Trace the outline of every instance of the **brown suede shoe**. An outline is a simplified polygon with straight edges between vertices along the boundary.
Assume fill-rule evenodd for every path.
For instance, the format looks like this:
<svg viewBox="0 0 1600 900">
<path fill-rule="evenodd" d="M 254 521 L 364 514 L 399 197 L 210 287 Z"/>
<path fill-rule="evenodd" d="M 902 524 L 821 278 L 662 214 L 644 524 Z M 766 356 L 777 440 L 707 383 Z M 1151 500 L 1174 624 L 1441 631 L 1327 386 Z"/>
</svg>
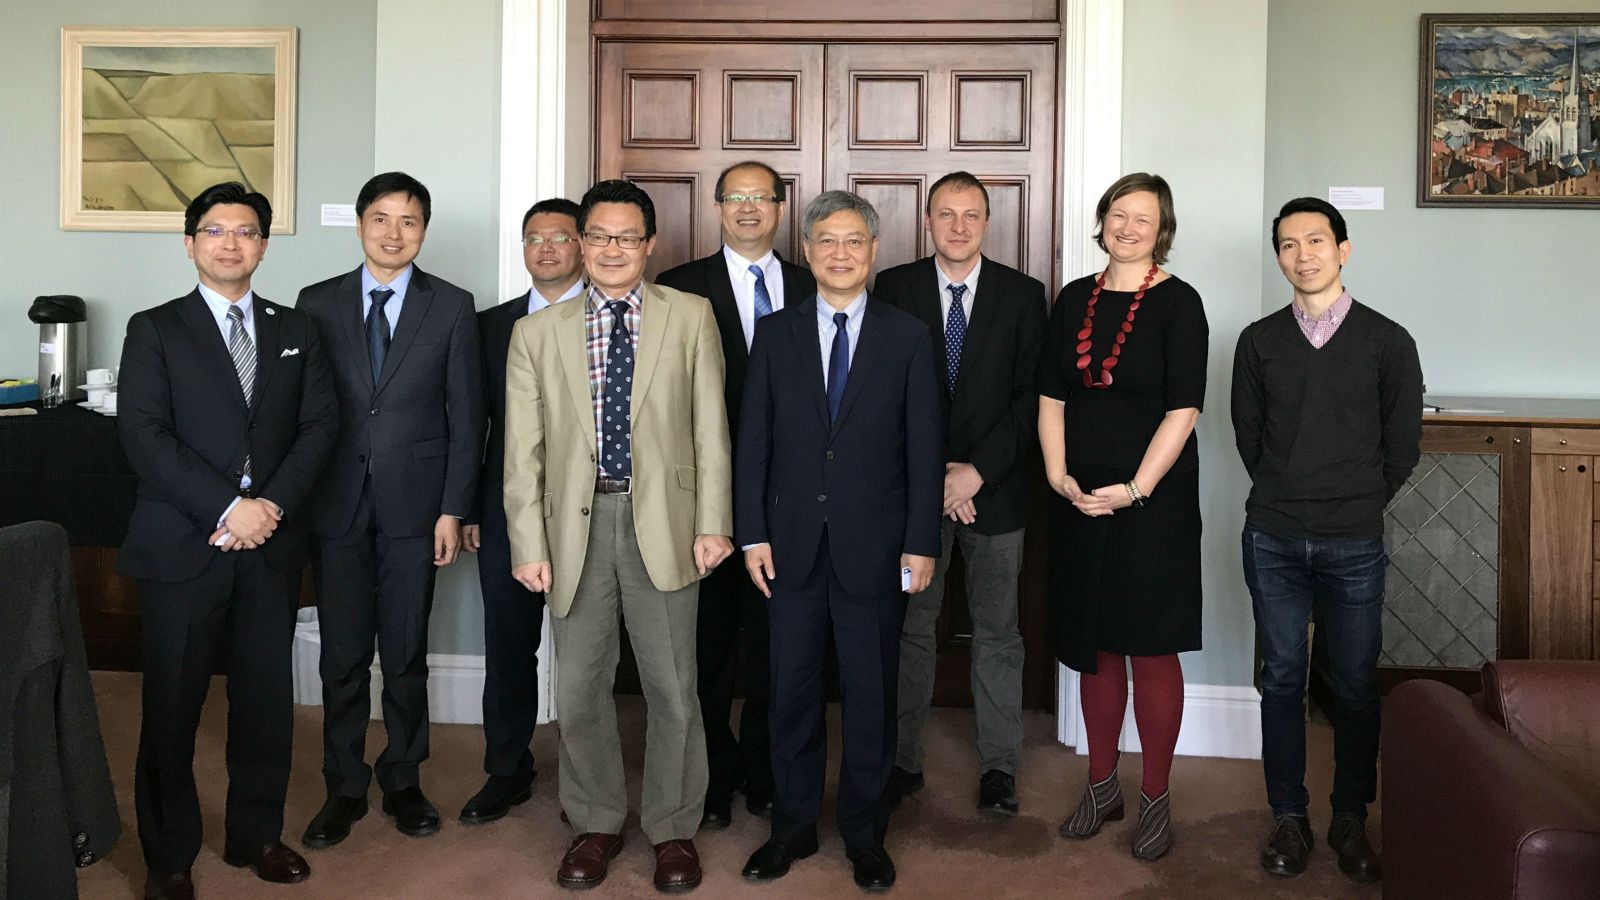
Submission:
<svg viewBox="0 0 1600 900">
<path fill-rule="evenodd" d="M 194 900 L 195 896 L 193 883 L 189 871 L 163 876 L 152 873 L 147 874 L 144 896 L 146 900 Z"/>
<path fill-rule="evenodd" d="M 698 854 L 691 840 L 680 839 L 666 841 L 655 845 L 656 865 L 654 885 L 657 890 L 666 893 L 678 893 L 690 891 L 700 884 L 702 877 Z"/>
<path fill-rule="evenodd" d="M 623 845 L 622 836 L 617 834 L 585 833 L 575 839 L 564 856 L 557 874 L 558 882 L 564 887 L 572 889 L 586 889 L 598 885 L 606 878 L 609 861 L 619 853 Z"/>
<path fill-rule="evenodd" d="M 291 884 L 303 881 L 310 875 L 310 867 L 303 857 L 280 841 L 248 847 L 225 844 L 223 859 L 229 866 L 251 868 L 260 879 L 271 883 Z"/>
</svg>

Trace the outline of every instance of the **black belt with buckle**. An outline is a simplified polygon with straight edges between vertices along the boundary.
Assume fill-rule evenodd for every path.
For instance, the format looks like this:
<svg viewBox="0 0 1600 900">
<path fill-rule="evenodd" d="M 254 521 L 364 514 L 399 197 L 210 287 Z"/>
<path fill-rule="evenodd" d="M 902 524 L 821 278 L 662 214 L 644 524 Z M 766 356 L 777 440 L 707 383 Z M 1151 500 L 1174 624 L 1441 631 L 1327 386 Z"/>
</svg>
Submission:
<svg viewBox="0 0 1600 900">
<path fill-rule="evenodd" d="M 605 494 L 631 494 L 631 477 L 615 478 L 601 476 L 596 479 L 595 489 L 596 493 Z"/>
</svg>

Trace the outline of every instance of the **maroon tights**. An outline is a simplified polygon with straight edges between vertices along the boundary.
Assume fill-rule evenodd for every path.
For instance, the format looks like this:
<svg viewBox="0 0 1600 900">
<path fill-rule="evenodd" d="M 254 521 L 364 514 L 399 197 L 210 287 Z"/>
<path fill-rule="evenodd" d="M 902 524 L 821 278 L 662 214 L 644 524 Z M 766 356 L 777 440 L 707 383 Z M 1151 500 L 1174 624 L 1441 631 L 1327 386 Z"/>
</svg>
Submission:
<svg viewBox="0 0 1600 900">
<path fill-rule="evenodd" d="M 1153 800 L 1166 791 L 1183 709 L 1183 678 L 1177 654 L 1127 657 L 1102 651 L 1097 656 L 1097 673 L 1080 675 L 1080 692 L 1090 757 L 1089 778 L 1096 784 L 1113 774 L 1119 757 L 1118 745 L 1128 699 L 1127 660 L 1131 660 L 1134 685 L 1134 710 L 1143 756 L 1142 792 Z"/>
</svg>

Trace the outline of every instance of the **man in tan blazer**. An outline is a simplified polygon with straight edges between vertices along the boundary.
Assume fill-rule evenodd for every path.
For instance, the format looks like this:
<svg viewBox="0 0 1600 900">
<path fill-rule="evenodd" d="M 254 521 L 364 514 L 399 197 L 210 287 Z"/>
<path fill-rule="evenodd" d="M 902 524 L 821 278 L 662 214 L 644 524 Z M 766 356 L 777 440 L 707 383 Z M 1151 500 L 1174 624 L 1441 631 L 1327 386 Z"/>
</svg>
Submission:
<svg viewBox="0 0 1600 900">
<path fill-rule="evenodd" d="M 580 301 L 553 306 L 517 322 L 507 359 L 505 502 L 514 576 L 530 590 L 546 592 L 558 662 L 557 705 L 560 718 L 560 799 L 576 835 L 558 870 L 558 882 L 569 888 L 590 888 L 604 879 L 627 813 L 624 771 L 612 692 L 623 621 L 628 629 L 648 707 L 641 827 L 656 849 L 655 887 L 676 893 L 698 886 L 702 873 L 692 840 L 701 820 L 708 778 L 702 719 L 696 692 L 696 628 L 699 579 L 732 553 L 730 441 L 723 403 L 723 355 L 712 308 L 706 299 L 644 282 L 643 271 L 654 242 L 655 214 L 649 195 L 628 181 L 597 183 L 583 198 L 578 221 L 590 290 Z"/>
</svg>

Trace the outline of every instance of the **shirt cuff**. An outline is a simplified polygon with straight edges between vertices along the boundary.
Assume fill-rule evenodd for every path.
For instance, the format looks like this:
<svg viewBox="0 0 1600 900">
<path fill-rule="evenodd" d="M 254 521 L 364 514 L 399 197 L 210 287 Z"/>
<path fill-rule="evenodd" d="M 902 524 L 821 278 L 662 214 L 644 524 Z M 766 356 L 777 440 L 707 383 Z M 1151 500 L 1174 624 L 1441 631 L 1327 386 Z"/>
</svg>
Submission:
<svg viewBox="0 0 1600 900">
<path fill-rule="evenodd" d="M 217 521 L 217 527 L 221 528 L 227 517 L 231 512 L 243 498 L 241 497 L 235 497 L 225 509 L 219 517 Z"/>
</svg>

